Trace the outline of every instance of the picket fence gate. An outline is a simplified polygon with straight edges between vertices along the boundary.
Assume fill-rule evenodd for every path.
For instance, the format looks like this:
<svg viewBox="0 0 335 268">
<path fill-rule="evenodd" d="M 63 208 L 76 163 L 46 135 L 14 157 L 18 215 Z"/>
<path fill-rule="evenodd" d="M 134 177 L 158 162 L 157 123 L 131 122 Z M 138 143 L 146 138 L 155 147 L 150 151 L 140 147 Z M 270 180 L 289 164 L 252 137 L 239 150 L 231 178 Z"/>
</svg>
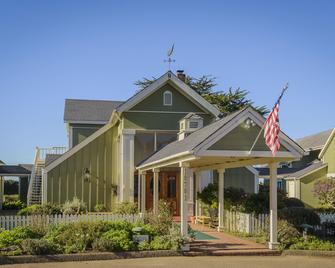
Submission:
<svg viewBox="0 0 335 268">
<path fill-rule="evenodd" d="M 0 216 L 0 228 L 7 230 L 9 230 L 18 226 L 41 226 L 54 225 L 66 223 L 81 222 L 86 222 L 109 221 L 119 221 L 123 220 L 131 223 L 143 220 L 141 214 L 134 214 L 124 215 L 105 213 L 95 213 L 93 214 L 67 215 L 62 214 L 50 215 L 40 215 L 20 216 L 16 215 L 12 216 Z"/>
<path fill-rule="evenodd" d="M 321 223 L 327 222 L 331 222 L 335 223 L 335 214 L 333 213 L 319 213 L 319 215 Z"/>
<path fill-rule="evenodd" d="M 225 210 L 224 213 L 224 230 L 231 232 L 241 232 L 249 234 L 258 234 L 268 230 L 269 228 L 269 215 L 267 214 L 259 214 L 257 215 L 253 214 L 249 214 L 235 211 L 231 211 Z"/>
</svg>

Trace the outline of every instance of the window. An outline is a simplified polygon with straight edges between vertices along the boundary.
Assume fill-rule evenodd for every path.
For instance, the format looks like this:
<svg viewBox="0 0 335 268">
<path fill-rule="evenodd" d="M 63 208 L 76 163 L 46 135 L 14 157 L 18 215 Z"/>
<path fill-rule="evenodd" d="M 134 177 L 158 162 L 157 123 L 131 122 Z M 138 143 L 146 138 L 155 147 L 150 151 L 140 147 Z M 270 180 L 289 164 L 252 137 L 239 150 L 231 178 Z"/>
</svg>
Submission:
<svg viewBox="0 0 335 268">
<path fill-rule="evenodd" d="M 170 198 L 175 198 L 176 196 L 176 178 L 174 177 L 168 177 L 167 188 L 167 197 Z"/>
<path fill-rule="evenodd" d="M 135 164 L 137 164 L 144 159 L 154 152 L 155 146 L 155 133 L 153 132 L 139 132 L 141 133 L 136 133 L 134 140 L 135 150 Z"/>
<path fill-rule="evenodd" d="M 164 106 L 172 106 L 172 92 L 170 91 L 165 91 L 163 95 L 163 102 Z"/>
<path fill-rule="evenodd" d="M 156 132 L 156 150 L 159 150 L 168 144 L 176 140 L 177 140 L 177 134 L 172 132 Z"/>
<path fill-rule="evenodd" d="M 190 121 L 189 123 L 189 127 L 192 128 L 198 128 L 198 122 L 196 121 Z"/>
</svg>

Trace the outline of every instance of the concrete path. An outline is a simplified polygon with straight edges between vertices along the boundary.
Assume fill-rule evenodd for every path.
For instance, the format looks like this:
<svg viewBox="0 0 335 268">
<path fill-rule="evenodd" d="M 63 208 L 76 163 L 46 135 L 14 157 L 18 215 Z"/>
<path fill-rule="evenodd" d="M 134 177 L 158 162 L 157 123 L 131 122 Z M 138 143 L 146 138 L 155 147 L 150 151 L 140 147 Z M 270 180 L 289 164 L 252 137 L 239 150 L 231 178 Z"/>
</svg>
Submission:
<svg viewBox="0 0 335 268">
<path fill-rule="evenodd" d="M 297 268 L 334 268 L 335 258 L 303 257 L 299 256 L 247 256 L 243 257 L 239 256 L 210 257 L 206 256 L 207 257 L 168 257 L 154 258 L 132 259 L 101 261 L 79 262 L 49 263 L 32 264 L 10 265 L 5 265 L 1 267 L 6 268 L 76 268 L 140 268 L 144 267 L 167 268 L 176 268 L 180 267 L 185 268 L 223 268 L 227 267 L 232 268 L 288 268 L 292 267 Z"/>
</svg>

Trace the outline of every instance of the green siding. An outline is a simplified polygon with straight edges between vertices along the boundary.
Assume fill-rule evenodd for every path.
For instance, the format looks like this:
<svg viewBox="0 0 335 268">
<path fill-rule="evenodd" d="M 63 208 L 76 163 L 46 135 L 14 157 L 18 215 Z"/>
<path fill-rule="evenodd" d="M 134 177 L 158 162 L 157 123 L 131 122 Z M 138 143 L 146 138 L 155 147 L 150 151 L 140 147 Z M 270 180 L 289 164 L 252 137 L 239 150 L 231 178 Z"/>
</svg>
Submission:
<svg viewBox="0 0 335 268">
<path fill-rule="evenodd" d="M 255 177 L 253 173 L 246 168 L 242 167 L 240 168 L 235 168 L 227 169 L 225 170 L 224 179 L 224 188 L 228 188 L 230 187 L 243 189 L 246 193 L 254 193 L 255 187 L 254 182 L 255 184 Z M 216 179 L 217 181 L 218 175 L 217 171 L 214 171 L 214 179 Z"/>
<path fill-rule="evenodd" d="M 111 185 L 117 181 L 116 159 L 117 155 L 116 145 L 117 139 L 117 126 L 114 126 L 99 136 L 84 147 L 53 169 L 48 172 L 47 177 L 47 202 L 64 203 L 67 199 L 72 200 L 75 196 L 81 199 L 86 203 L 90 210 L 93 210 L 98 201 L 98 203 L 104 203 L 104 197 L 106 194 L 106 204 L 109 209 L 112 205 Z M 91 173 L 91 178 L 90 182 L 84 182 L 83 177 L 83 171 L 87 168 L 89 168 Z M 98 194 L 98 198 L 97 197 L 97 187 L 99 187 Z M 104 168 L 104 162 L 106 161 L 106 168 Z M 104 158 L 106 153 L 106 160 Z"/>
<path fill-rule="evenodd" d="M 173 112 L 177 111 L 188 112 L 205 112 L 205 110 L 201 109 L 198 105 L 194 104 L 189 98 L 183 95 L 170 84 L 166 84 L 139 103 L 130 109 L 136 111 L 168 111 Z M 163 106 L 163 93 L 168 90 L 172 92 L 172 106 Z"/>
<path fill-rule="evenodd" d="M 304 202 L 306 206 L 311 207 L 319 207 L 320 205 L 318 200 L 313 194 L 312 190 L 316 181 L 323 178 L 326 178 L 327 171 L 327 167 L 325 167 L 305 177 L 304 177 L 300 179 L 300 194 L 301 198 L 300 199 Z"/>
<path fill-rule="evenodd" d="M 244 124 L 241 124 L 235 128 L 226 135 L 220 140 L 210 147 L 209 150 L 231 150 L 248 151 L 251 147 L 257 136 L 261 128 L 258 126 L 248 128 L 244 127 Z M 263 136 L 263 130 L 253 150 L 254 151 L 269 151 L 269 149 L 265 143 Z M 286 151 L 288 150 L 281 145 L 280 151 Z"/>
<path fill-rule="evenodd" d="M 77 145 L 78 144 L 84 140 L 89 136 L 91 135 L 103 126 L 104 125 L 96 124 L 73 124 L 69 125 L 72 127 L 72 138 L 73 146 Z"/>
<path fill-rule="evenodd" d="M 333 137 L 323 157 L 324 158 L 324 162 L 328 164 L 328 173 L 335 173 L 335 137 Z"/>
<path fill-rule="evenodd" d="M 135 112 L 137 113 L 131 112 L 123 113 L 124 124 L 124 128 L 132 129 L 151 130 L 179 130 L 179 120 L 186 116 L 187 113 L 159 113 Z M 208 114 L 199 114 L 204 120 L 204 125 L 208 124 L 214 120 L 214 117 Z"/>
</svg>

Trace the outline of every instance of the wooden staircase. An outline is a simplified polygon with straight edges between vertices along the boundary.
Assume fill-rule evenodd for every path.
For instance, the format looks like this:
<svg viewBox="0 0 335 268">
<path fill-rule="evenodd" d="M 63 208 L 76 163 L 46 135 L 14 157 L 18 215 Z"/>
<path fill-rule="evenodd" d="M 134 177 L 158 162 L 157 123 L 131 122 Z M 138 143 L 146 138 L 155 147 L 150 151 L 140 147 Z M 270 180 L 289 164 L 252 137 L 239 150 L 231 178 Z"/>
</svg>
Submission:
<svg viewBox="0 0 335 268">
<path fill-rule="evenodd" d="M 45 159 L 47 154 L 60 154 L 60 155 L 66 152 L 67 148 L 65 147 L 60 147 L 42 148 L 36 147 L 35 157 L 34 162 L 34 164 L 29 182 L 27 198 L 27 205 L 37 204 L 41 204 L 42 203 L 43 191 L 43 171 L 45 164 Z"/>
</svg>

